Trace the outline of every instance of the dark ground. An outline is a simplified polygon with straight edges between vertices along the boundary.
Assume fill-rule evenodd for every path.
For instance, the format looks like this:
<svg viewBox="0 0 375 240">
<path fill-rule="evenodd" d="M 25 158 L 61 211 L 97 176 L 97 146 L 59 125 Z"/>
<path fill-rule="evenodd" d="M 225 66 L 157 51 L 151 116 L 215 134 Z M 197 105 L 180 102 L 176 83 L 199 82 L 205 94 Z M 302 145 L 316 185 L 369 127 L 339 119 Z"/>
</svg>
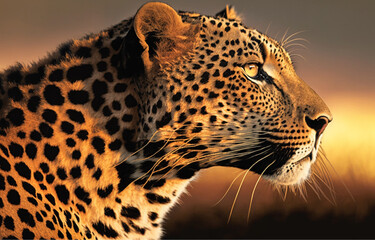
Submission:
<svg viewBox="0 0 375 240">
<path fill-rule="evenodd" d="M 183 221 L 168 222 L 164 239 L 176 239 L 180 238 L 189 239 L 209 239 L 216 238 L 220 239 L 245 238 L 270 239 L 270 238 L 295 239 L 318 238 L 341 239 L 375 239 L 375 206 L 370 210 L 368 215 L 361 219 L 351 216 L 339 216 L 332 212 L 326 214 L 318 218 L 311 217 L 308 213 L 301 211 L 295 211 L 286 216 L 279 212 L 267 214 L 260 218 L 258 218 L 248 224 L 245 222 L 233 222 L 226 225 L 227 216 L 220 212 L 211 211 L 203 216 L 198 208 L 184 219 L 187 219 Z M 213 217 L 222 219 L 221 224 L 212 224 L 211 222 Z"/>
</svg>

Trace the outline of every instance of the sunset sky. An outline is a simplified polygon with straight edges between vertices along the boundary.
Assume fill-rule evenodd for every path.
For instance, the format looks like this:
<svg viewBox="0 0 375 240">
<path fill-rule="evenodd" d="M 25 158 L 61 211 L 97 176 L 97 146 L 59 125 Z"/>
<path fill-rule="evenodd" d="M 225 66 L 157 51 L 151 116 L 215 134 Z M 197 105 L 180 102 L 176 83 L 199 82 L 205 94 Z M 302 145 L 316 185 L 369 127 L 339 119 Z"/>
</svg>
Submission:
<svg viewBox="0 0 375 240">
<path fill-rule="evenodd" d="M 262 226 L 263 217 L 276 212 L 282 214 L 281 220 L 276 222 L 272 216 L 267 218 L 275 224 L 292 222 L 299 217 L 288 218 L 289 214 L 301 211 L 311 217 L 309 224 L 318 228 L 327 219 L 319 218 L 319 214 L 332 213 L 336 222 L 343 224 L 341 229 L 345 229 L 347 216 L 361 226 L 362 235 L 352 235 L 375 238 L 375 234 L 365 227 L 375 219 L 375 44 L 375 0 L 289 0 L 213 1 L 195 0 L 173 1 L 165 1 L 176 9 L 186 10 L 211 15 L 222 10 L 226 4 L 233 5 L 242 16 L 245 25 L 255 28 L 279 40 L 284 36 L 299 32 L 295 37 L 306 39 L 295 42 L 307 47 L 292 47 L 289 51 L 304 56 L 293 56 L 297 72 L 326 102 L 333 114 L 334 120 L 327 129 L 323 141 L 326 153 L 337 173 L 332 173 L 332 179 L 337 188 L 336 207 L 323 198 L 318 200 L 312 192 L 311 200 L 306 203 L 301 197 L 290 194 L 284 202 L 267 182 L 261 181 L 254 199 L 252 225 L 246 225 L 246 215 L 250 197 L 256 176 L 250 176 L 241 193 L 231 223 L 226 224 L 228 215 L 238 184 L 219 205 L 212 207 L 222 196 L 238 171 L 230 169 L 219 168 L 206 171 L 189 188 L 190 196 L 186 195 L 182 199 L 182 205 L 173 210 L 167 222 L 167 237 L 232 237 L 250 238 L 256 236 L 276 237 L 269 233 L 262 234 L 257 226 Z M 39 0 L 35 1 L 23 0 L 0 1 L 0 71 L 18 61 L 26 64 L 44 57 L 48 51 L 52 51 L 61 43 L 73 38 L 79 38 L 88 33 L 99 31 L 135 14 L 137 10 L 145 1 L 113 0 L 101 1 L 85 0 L 79 1 L 69 0 L 61 1 Z M 341 236 L 337 232 L 329 233 L 322 227 L 318 236 L 328 237 Z M 289 235 L 285 232 L 277 237 L 303 236 L 307 237 L 316 235 Z M 342 183 L 348 187 L 355 199 L 354 203 Z M 195 219 L 200 219 L 202 223 L 196 224 Z"/>
</svg>

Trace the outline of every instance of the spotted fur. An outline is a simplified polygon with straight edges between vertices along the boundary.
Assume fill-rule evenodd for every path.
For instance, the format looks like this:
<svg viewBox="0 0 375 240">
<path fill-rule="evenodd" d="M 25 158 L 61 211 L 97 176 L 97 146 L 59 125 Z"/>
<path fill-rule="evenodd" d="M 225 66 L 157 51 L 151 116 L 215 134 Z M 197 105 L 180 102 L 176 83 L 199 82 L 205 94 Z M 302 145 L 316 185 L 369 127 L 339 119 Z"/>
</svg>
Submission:
<svg viewBox="0 0 375 240">
<path fill-rule="evenodd" d="M 230 8 L 213 17 L 187 12 L 176 12 L 165 3 L 147 3 L 133 17 L 98 33 L 67 42 L 45 58 L 29 66 L 18 64 L 0 73 L 1 112 L 0 119 L 0 235 L 5 238 L 132 239 L 159 239 L 162 234 L 161 224 L 166 213 L 174 204 L 187 185 L 200 169 L 218 165 L 247 169 L 263 175 L 276 184 L 297 184 L 307 178 L 311 164 L 315 161 L 321 134 L 332 117 L 324 102 L 297 76 L 287 53 L 276 41 L 253 29 L 246 27 Z M 256 77 L 249 77 L 244 70 L 248 64 L 255 64 L 260 68 Z"/>
</svg>

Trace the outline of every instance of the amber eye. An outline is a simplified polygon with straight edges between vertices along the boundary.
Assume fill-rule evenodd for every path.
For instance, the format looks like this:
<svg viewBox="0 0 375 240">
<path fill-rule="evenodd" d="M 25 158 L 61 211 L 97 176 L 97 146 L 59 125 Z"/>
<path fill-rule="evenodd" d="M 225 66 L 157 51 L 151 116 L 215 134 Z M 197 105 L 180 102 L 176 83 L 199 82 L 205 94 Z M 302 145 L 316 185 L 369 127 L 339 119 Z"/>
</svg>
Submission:
<svg viewBox="0 0 375 240">
<path fill-rule="evenodd" d="M 245 66 L 244 65 L 243 70 L 247 77 L 254 78 L 258 75 L 259 69 L 258 65 L 256 64 L 249 64 Z"/>
</svg>

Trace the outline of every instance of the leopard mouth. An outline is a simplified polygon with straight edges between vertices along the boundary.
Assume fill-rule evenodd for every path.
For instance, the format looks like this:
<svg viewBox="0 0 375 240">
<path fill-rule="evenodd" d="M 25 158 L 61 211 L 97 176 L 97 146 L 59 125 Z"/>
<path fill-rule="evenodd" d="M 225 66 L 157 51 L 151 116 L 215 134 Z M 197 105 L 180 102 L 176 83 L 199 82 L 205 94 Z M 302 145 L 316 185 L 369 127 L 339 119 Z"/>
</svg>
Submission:
<svg viewBox="0 0 375 240">
<path fill-rule="evenodd" d="M 308 155 L 296 161 L 295 164 L 298 164 L 309 161 L 312 162 L 313 162 L 313 151 L 311 151 Z"/>
<path fill-rule="evenodd" d="M 317 157 L 318 151 L 320 145 L 320 141 L 321 135 L 319 138 L 315 138 L 315 140 L 311 147 L 311 150 L 304 156 L 299 158 L 293 157 L 291 158 L 289 162 L 291 163 L 298 164 L 304 162 L 310 161 L 312 165 L 315 162 Z"/>
<path fill-rule="evenodd" d="M 298 168 L 298 171 L 304 172 L 308 172 L 311 166 L 315 161 L 317 153 L 317 149 L 316 149 L 319 145 L 315 143 L 305 154 L 299 156 L 294 152 L 287 148 L 280 148 L 279 145 L 273 143 L 269 141 L 263 141 L 263 143 L 256 146 L 251 149 L 251 154 L 247 154 L 242 157 L 231 160 L 221 161 L 216 164 L 222 166 L 227 166 L 250 170 L 258 174 L 262 174 L 266 178 L 277 178 L 281 175 L 290 175 L 291 171 L 286 170 L 291 167 Z M 263 151 L 264 147 L 270 149 L 270 151 L 266 152 Z M 307 177 L 307 173 L 303 174 Z M 305 169 L 302 171 L 301 169 Z"/>
</svg>

